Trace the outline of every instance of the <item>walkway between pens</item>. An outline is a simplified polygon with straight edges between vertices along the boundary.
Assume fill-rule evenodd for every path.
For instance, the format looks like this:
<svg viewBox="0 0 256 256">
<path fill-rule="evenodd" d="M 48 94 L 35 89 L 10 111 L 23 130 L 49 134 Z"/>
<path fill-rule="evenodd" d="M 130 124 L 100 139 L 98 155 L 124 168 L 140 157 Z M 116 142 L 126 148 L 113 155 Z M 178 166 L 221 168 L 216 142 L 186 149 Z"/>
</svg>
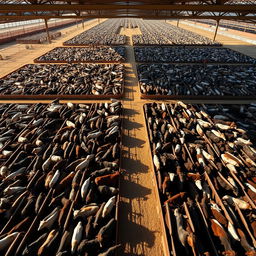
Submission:
<svg viewBox="0 0 256 256">
<path fill-rule="evenodd" d="M 140 96 L 133 48 L 131 44 L 131 37 L 135 30 L 131 29 L 126 29 L 121 33 L 125 33 L 129 38 L 127 49 L 127 63 L 125 63 L 126 72 L 125 95 L 122 102 L 124 109 L 123 152 L 122 167 L 125 171 L 120 186 L 120 195 L 121 197 L 119 223 L 119 241 L 123 246 L 118 255 L 125 255 L 130 256 L 137 255 L 163 256 L 162 241 L 162 234 L 159 215 L 157 208 L 157 202 L 155 196 L 152 177 L 153 173 L 150 151 L 143 111 L 143 101 L 140 100 Z"/>
</svg>

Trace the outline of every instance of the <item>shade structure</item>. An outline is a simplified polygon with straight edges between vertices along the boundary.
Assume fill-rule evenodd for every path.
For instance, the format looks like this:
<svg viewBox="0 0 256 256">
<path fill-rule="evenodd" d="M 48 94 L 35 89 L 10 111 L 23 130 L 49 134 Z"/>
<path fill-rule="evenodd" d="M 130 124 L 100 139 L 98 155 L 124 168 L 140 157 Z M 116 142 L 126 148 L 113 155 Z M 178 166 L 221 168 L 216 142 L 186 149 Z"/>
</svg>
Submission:
<svg viewBox="0 0 256 256">
<path fill-rule="evenodd" d="M 220 0 L 206 1 L 198 0 L 194 1 L 190 0 L 163 0 L 159 5 L 159 1 L 152 0 L 128 1 L 120 1 L 100 0 L 96 1 L 76 0 L 70 0 L 62 1 L 58 0 L 52 1 L 26 0 L 6 1 L 1 0 L 0 3 L 0 20 L 7 20 L 34 19 L 41 18 L 45 19 L 56 18 L 104 18 L 127 17 L 135 17 L 155 19 L 186 19 L 191 18 L 204 19 L 209 18 L 217 20 L 222 19 L 242 20 L 251 21 L 255 21 L 256 17 L 256 6 L 254 1 L 248 0 Z"/>
</svg>

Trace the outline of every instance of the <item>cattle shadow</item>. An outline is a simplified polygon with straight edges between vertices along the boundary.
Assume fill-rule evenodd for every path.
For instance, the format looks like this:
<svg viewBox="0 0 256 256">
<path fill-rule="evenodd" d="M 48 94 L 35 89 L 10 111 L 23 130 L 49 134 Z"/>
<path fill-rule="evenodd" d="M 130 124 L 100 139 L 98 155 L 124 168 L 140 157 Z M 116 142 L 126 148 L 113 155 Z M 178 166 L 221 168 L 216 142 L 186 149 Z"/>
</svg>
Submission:
<svg viewBox="0 0 256 256">
<path fill-rule="evenodd" d="M 142 127 L 143 127 L 143 125 L 139 123 L 131 121 L 129 118 L 123 118 L 125 125 L 125 129 L 128 130 L 138 129 Z"/>
<path fill-rule="evenodd" d="M 122 153 L 122 163 L 121 161 L 122 169 L 123 169 L 130 175 L 135 174 L 142 173 L 146 173 L 150 170 L 149 169 L 146 165 L 142 164 L 140 160 L 137 159 L 137 156 L 127 152 L 128 151 L 123 150 Z"/>
<path fill-rule="evenodd" d="M 133 212 L 131 204 L 122 201 L 119 205 L 119 222 L 118 231 L 118 243 L 122 244 L 118 251 L 117 255 L 124 256 L 139 255 L 144 256 L 146 252 L 146 248 L 151 248 L 154 246 L 155 236 L 155 231 L 152 231 L 140 224 L 140 218 L 142 218 L 141 214 Z M 129 254 L 125 251 L 128 246 L 129 250 Z"/>
<path fill-rule="evenodd" d="M 147 198 L 147 195 L 151 194 L 151 189 L 148 188 L 134 182 L 126 179 L 121 179 L 120 182 L 120 196 L 125 198 L 132 199 L 136 199 L 140 198 L 144 200 L 148 199 Z"/>
</svg>

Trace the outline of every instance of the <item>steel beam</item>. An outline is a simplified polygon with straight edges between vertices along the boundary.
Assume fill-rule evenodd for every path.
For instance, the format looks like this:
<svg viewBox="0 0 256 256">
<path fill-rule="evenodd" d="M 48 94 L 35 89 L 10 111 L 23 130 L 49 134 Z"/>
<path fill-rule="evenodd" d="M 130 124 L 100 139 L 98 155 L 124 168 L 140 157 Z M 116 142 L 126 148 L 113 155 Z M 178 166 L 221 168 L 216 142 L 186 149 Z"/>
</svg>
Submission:
<svg viewBox="0 0 256 256">
<path fill-rule="evenodd" d="M 0 15 L 0 20 L 6 21 L 8 19 L 13 21 L 16 20 L 22 20 L 43 19 L 49 19 L 53 18 L 68 19 L 78 19 L 85 18 L 83 19 L 102 18 L 134 18 L 155 19 L 205 19 L 220 20 L 218 19 L 227 20 L 238 20 L 242 21 L 246 20 L 251 21 L 256 21 L 256 16 L 219 16 L 221 15 L 214 16 L 206 15 L 208 16 L 203 15 L 203 16 L 192 16 L 170 15 L 158 15 L 152 14 L 148 15 L 138 14 L 133 16 L 125 15 L 106 15 L 102 14 L 90 15 L 72 16 L 72 15 L 67 16 L 55 15 L 49 14 L 51 15 Z"/>
<path fill-rule="evenodd" d="M 182 5 L 184 4 L 168 5 L 148 5 L 144 4 L 138 5 L 128 5 L 108 4 L 86 5 L 88 4 L 83 5 L 71 4 L 73 5 L 63 4 L 53 4 L 55 5 L 47 4 L 41 4 L 36 5 L 24 4 L 0 4 L 0 12 L 4 13 L 9 12 L 13 13 L 17 11 L 29 12 L 31 11 L 35 12 L 36 11 L 78 11 L 83 12 L 81 11 L 96 10 L 161 10 L 184 11 L 189 11 L 212 12 L 230 12 L 228 13 L 235 12 L 240 13 L 245 12 L 252 13 L 256 13 L 256 5 L 243 5 L 239 4 L 235 5 L 196 5 L 188 4 Z"/>
</svg>

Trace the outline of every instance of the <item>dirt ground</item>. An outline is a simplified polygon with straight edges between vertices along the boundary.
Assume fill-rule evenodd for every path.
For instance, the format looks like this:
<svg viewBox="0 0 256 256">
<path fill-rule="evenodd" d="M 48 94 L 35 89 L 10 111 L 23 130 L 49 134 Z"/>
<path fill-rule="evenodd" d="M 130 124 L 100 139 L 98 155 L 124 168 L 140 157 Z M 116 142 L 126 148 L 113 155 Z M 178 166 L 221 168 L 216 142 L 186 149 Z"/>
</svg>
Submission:
<svg viewBox="0 0 256 256">
<path fill-rule="evenodd" d="M 122 168 L 126 171 L 120 185 L 120 197 L 121 195 L 119 230 L 120 242 L 123 246 L 118 255 L 163 255 L 162 238 L 163 233 L 161 227 L 160 217 L 156 209 L 160 203 L 155 196 L 156 188 L 152 178 L 153 172 L 153 168 L 151 160 L 149 143 L 147 139 L 146 127 L 143 114 L 143 101 L 140 100 L 140 94 L 137 76 L 135 59 L 131 40 L 131 36 L 139 32 L 134 29 L 124 29 L 122 32 L 129 37 L 129 45 L 126 47 L 127 51 L 127 63 L 125 63 L 127 79 L 125 85 L 125 95 L 123 101 L 124 110 L 123 141 L 123 151 Z"/>
<path fill-rule="evenodd" d="M 119 238 L 119 242 L 123 245 L 117 255 L 124 256 L 133 256 L 137 255 L 150 256 L 160 256 L 165 255 L 165 243 L 166 239 L 163 230 L 163 222 L 160 203 L 157 193 L 156 181 L 155 181 L 150 149 L 146 131 L 146 126 L 143 111 L 143 104 L 150 101 L 140 99 L 140 94 L 137 77 L 136 66 L 131 38 L 131 35 L 141 33 L 136 29 L 124 29 L 120 32 L 128 37 L 127 52 L 127 62 L 124 64 L 126 69 L 125 90 L 125 94 L 122 100 L 124 109 L 123 143 L 123 154 L 121 166 L 124 171 L 121 181 L 120 192 L 119 225 L 118 223 Z M 84 31 L 81 25 L 79 27 L 73 26 L 67 29 L 63 30 L 63 36 L 55 41 L 51 44 L 33 45 L 31 49 L 26 49 L 25 45 L 11 45 L 7 48 L 1 48 L 0 54 L 7 59 L 0 61 L 0 77 L 5 75 L 25 64 L 33 63 L 33 60 L 57 46 L 61 46 L 63 42 Z M 221 36 L 216 38 L 224 44 L 224 45 L 249 55 L 254 56 L 255 47 L 247 45 L 240 41 Z M 180 26 L 187 29 L 212 38 L 213 35 L 209 32 L 193 28 L 180 24 Z M 93 20 L 85 23 L 85 29 L 88 29 L 97 24 L 99 20 Z M 248 101 L 231 101 L 234 103 L 245 103 Z M 211 101 L 218 103 L 225 103 L 222 101 Z M 75 103 L 84 102 L 84 101 L 74 101 Z M 192 101 L 195 103 L 199 101 Z"/>
</svg>

